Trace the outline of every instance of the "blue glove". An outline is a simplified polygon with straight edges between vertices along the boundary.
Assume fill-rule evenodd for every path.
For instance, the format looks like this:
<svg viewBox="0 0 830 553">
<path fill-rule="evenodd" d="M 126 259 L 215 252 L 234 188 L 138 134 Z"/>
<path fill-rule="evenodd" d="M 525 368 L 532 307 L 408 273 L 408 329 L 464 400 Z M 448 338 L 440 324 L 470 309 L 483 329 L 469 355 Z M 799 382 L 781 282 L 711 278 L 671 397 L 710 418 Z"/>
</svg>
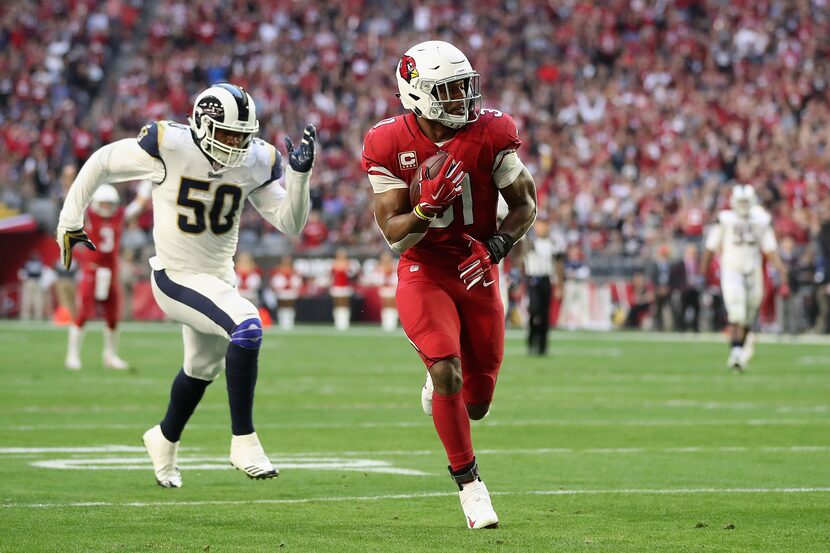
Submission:
<svg viewBox="0 0 830 553">
<path fill-rule="evenodd" d="M 285 136 L 285 143 L 288 154 L 288 160 L 291 167 L 294 171 L 305 173 L 310 171 L 314 161 L 315 151 L 316 130 L 313 124 L 309 123 L 306 127 L 299 147 L 295 148 L 290 137 Z"/>
</svg>

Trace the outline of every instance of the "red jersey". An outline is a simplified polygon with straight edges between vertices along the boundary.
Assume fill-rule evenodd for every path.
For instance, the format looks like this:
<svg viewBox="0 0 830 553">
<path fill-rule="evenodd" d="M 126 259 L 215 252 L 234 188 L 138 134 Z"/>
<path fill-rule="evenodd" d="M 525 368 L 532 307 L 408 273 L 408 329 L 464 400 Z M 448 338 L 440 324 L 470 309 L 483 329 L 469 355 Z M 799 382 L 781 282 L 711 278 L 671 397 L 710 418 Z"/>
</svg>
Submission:
<svg viewBox="0 0 830 553">
<path fill-rule="evenodd" d="M 420 242 L 403 253 L 402 258 L 418 263 L 438 265 L 455 268 L 471 253 L 462 236 L 466 233 L 480 240 L 486 240 L 495 234 L 497 229 L 496 213 L 499 194 L 493 175 L 502 160 L 501 152 L 516 151 L 521 145 L 515 124 L 511 116 L 495 110 L 483 109 L 478 120 L 460 129 L 454 137 L 440 146 L 428 139 L 420 129 L 413 113 L 381 121 L 368 132 L 364 141 L 362 167 L 370 175 L 392 176 L 409 185 L 415 176 L 418 168 L 423 162 L 440 150 L 448 152 L 454 159 L 462 161 L 468 174 L 462 183 L 463 193 L 443 215 L 431 223 L 429 231 Z"/>
<path fill-rule="evenodd" d="M 276 291 L 278 295 L 283 292 L 298 292 L 302 285 L 302 277 L 292 269 L 286 269 L 278 268 L 272 273 L 271 282 L 271 287 Z"/>
<path fill-rule="evenodd" d="M 84 248 L 77 248 L 75 252 L 82 252 L 82 261 L 90 266 L 103 266 L 114 270 L 117 265 L 124 218 L 124 207 L 119 207 L 111 217 L 103 217 L 91 209 L 87 210 L 85 230 L 96 247 L 96 251 L 89 251 Z"/>
<path fill-rule="evenodd" d="M 332 287 L 348 287 L 351 283 L 350 272 L 348 268 L 333 266 L 332 269 Z"/>
</svg>

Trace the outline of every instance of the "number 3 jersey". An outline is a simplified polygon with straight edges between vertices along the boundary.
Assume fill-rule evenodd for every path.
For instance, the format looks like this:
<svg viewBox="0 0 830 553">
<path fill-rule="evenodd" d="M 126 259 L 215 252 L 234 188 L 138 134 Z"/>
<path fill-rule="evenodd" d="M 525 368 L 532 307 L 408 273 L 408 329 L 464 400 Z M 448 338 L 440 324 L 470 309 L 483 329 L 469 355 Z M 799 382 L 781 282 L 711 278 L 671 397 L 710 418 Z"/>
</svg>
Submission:
<svg viewBox="0 0 830 553">
<path fill-rule="evenodd" d="M 439 265 L 454 268 L 471 253 L 462 235 L 466 233 L 482 241 L 497 233 L 497 219 L 498 189 L 512 184 L 523 168 L 516 153 L 521 144 L 514 121 L 509 115 L 493 110 L 482 110 L 479 119 L 463 127 L 449 141 L 439 144 L 434 143 L 423 134 L 413 113 L 381 121 L 368 132 L 364 141 L 362 163 L 376 194 L 399 188 L 408 188 L 415 177 L 419 166 L 438 151 L 448 152 L 454 159 L 462 161 L 468 174 L 462 183 L 462 194 L 444 214 L 431 223 L 428 231 L 421 241 L 404 251 L 402 257 L 418 263 Z"/>
<path fill-rule="evenodd" d="M 760 206 L 753 206 L 748 216 L 741 216 L 731 210 L 723 210 L 719 212 L 717 224 L 713 226 L 707 237 L 705 245 L 706 249 L 715 252 L 721 251 L 721 267 L 726 270 L 742 274 L 747 274 L 762 270 L 762 254 L 777 250 L 777 242 L 772 228 L 770 215 Z"/>
<path fill-rule="evenodd" d="M 125 212 L 124 207 L 119 207 L 111 216 L 105 217 L 90 209 L 86 214 L 88 236 L 96 246 L 96 251 L 91 251 L 81 247 L 75 255 L 82 263 L 85 269 L 94 269 L 98 267 L 107 267 L 114 271 L 117 270 L 121 238 Z"/>
<path fill-rule="evenodd" d="M 247 198 L 264 218 L 284 232 L 298 234 L 306 222 L 309 206 L 308 184 L 311 173 L 298 173 L 288 168 L 285 189 L 277 181 L 282 175 L 282 157 L 273 146 L 259 139 L 254 139 L 242 167 L 216 170 L 196 142 L 189 127 L 168 121 L 159 121 L 145 126 L 136 139 L 124 139 L 102 147 L 84 164 L 67 196 L 59 222 L 64 228 L 73 229 L 82 227 L 82 213 L 97 186 L 103 182 L 119 182 L 138 179 L 150 179 L 154 184 L 152 195 L 154 214 L 153 234 L 157 256 L 150 260 L 154 269 L 166 268 L 184 272 L 209 274 L 229 282 L 234 282 L 233 258 L 238 242 L 240 214 Z"/>
</svg>

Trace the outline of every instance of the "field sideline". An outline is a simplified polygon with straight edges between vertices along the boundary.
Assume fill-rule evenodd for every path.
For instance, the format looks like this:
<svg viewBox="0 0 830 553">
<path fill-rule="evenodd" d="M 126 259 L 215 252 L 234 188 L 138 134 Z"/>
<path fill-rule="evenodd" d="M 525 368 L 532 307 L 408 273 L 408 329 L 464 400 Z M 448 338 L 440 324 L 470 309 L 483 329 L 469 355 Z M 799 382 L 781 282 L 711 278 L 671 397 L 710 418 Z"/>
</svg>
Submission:
<svg viewBox="0 0 830 553">
<path fill-rule="evenodd" d="M 727 349 L 722 336 L 643 333 L 554 332 L 550 358 L 526 357 L 522 332 L 508 331 L 505 361 L 491 415 L 473 425 L 474 445 L 503 527 L 494 531 L 468 532 L 431 420 L 420 411 L 419 392 L 424 370 L 401 332 L 387 334 L 374 327 L 358 326 L 344 334 L 327 327 L 300 327 L 290 334 L 269 328 L 264 342 L 255 411 L 258 434 L 282 475 L 274 481 L 250 481 L 228 465 L 229 420 L 222 378 L 211 386 L 183 437 L 180 458 L 185 487 L 172 491 L 157 487 L 139 437 L 163 415 L 171 380 L 181 363 L 179 326 L 168 324 L 125 324 L 121 355 L 136 367 L 128 372 L 106 371 L 100 367 L 101 325 L 91 325 L 84 344 L 84 370 L 76 374 L 62 368 L 66 333 L 47 324 L 3 321 L 0 330 L 0 551 L 747 551 L 828 551 L 830 544 L 830 342 L 826 337 L 761 337 L 748 374 L 732 375 L 724 368 Z"/>
</svg>

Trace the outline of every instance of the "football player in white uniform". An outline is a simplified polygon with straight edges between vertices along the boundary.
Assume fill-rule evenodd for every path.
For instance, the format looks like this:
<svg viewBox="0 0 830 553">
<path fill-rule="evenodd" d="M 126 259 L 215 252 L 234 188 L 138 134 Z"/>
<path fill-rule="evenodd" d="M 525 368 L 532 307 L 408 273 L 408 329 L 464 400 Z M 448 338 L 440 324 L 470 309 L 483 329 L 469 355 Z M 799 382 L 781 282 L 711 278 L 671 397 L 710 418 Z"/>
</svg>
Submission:
<svg viewBox="0 0 830 553">
<path fill-rule="evenodd" d="M 184 359 L 182 368 L 174 380 L 165 419 L 145 433 L 142 439 L 152 460 L 157 483 L 164 487 L 181 487 L 182 481 L 177 465 L 177 452 L 181 433 L 207 387 L 225 369 L 232 427 L 230 462 L 252 478 L 272 478 L 278 474 L 262 448 L 252 422 L 253 400 L 263 328 L 256 307 L 240 296 L 235 284 L 233 258 L 237 245 L 241 210 L 247 198 L 264 218 L 284 233 L 300 234 L 309 214 L 309 183 L 314 157 L 316 130 L 309 123 L 298 148 L 286 137 L 288 160 L 284 186 L 278 182 L 283 174 L 282 157 L 273 145 L 254 137 L 259 129 L 254 101 L 245 90 L 224 82 L 210 87 L 196 97 L 189 126 L 163 120 L 145 126 L 136 139 L 123 139 L 98 149 L 83 166 L 69 191 L 60 215 L 57 237 L 65 265 L 70 264 L 74 244 L 95 248 L 83 229 L 83 213 L 100 183 L 149 178 L 153 183 L 155 257 L 151 258 L 153 295 L 167 316 L 183 324 Z"/>
<path fill-rule="evenodd" d="M 757 203 L 754 190 L 751 186 L 739 184 L 733 187 L 730 202 L 730 209 L 719 211 L 717 223 L 709 230 L 701 263 L 702 274 L 706 275 L 713 255 L 720 252 L 721 266 L 721 287 L 728 318 L 730 334 L 730 352 L 727 363 L 730 368 L 739 371 L 745 370 L 752 352 L 747 343 L 747 336 L 755 320 L 763 295 L 763 255 L 771 262 L 779 273 L 782 295 L 788 294 L 786 269 L 777 252 L 777 242 L 771 226 L 771 216 Z"/>
</svg>

